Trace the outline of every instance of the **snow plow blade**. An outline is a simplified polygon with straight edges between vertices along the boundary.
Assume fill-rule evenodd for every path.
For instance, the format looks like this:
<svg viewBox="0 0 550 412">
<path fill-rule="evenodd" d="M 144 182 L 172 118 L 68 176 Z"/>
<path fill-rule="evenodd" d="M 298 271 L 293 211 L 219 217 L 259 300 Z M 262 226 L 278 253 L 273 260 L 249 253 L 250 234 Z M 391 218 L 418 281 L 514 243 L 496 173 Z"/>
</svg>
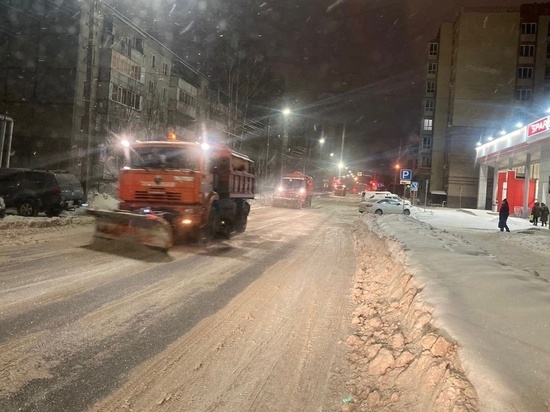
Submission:
<svg viewBox="0 0 550 412">
<path fill-rule="evenodd" d="M 276 207 L 285 208 L 300 209 L 302 206 L 302 201 L 299 199 L 294 199 L 274 198 L 271 206 Z"/>
<path fill-rule="evenodd" d="M 118 240 L 134 241 L 144 245 L 159 249 L 166 251 L 173 246 L 173 237 L 171 225 L 164 219 L 158 216 L 151 214 L 142 215 L 138 214 L 120 211 L 88 210 L 88 213 L 92 215 L 96 218 L 96 225 L 95 236 L 99 238 Z"/>
</svg>

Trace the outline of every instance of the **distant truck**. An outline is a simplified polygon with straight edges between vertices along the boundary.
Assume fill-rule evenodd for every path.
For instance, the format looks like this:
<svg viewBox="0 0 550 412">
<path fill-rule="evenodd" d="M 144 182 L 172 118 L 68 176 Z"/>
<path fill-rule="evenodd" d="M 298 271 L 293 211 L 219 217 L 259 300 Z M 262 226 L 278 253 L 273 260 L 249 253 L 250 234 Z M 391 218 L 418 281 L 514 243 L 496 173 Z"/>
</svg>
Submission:
<svg viewBox="0 0 550 412">
<path fill-rule="evenodd" d="M 167 251 L 177 238 L 190 238 L 200 241 L 207 241 L 219 233 L 229 237 L 232 232 L 245 232 L 250 206 L 247 200 L 255 197 L 255 185 L 254 162 L 245 155 L 235 152 L 226 145 L 210 145 L 179 141 L 173 136 L 164 140 L 136 142 L 128 148 L 129 162 L 120 172 L 118 191 L 119 204 L 117 211 L 89 210 L 96 218 L 96 237 L 114 239 L 129 238 L 145 245 Z"/>
<path fill-rule="evenodd" d="M 272 206 L 277 207 L 295 208 L 310 207 L 312 206 L 313 191 L 313 178 L 298 171 L 284 175 L 273 196 Z"/>
</svg>

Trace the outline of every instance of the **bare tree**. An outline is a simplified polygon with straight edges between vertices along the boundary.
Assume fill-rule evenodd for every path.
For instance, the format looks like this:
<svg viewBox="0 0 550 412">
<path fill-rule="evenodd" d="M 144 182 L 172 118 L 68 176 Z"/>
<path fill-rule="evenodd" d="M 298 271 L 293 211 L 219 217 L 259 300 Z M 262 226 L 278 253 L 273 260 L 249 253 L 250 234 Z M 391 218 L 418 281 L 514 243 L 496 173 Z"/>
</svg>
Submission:
<svg viewBox="0 0 550 412">
<path fill-rule="evenodd" d="M 226 130 L 235 147 L 237 141 L 240 149 L 242 146 L 243 136 L 248 116 L 250 102 L 264 88 L 268 72 L 267 68 L 263 63 L 263 57 L 246 48 L 239 41 L 235 36 L 233 39 L 220 42 L 216 48 L 217 62 L 213 70 L 220 85 L 227 93 L 228 103 L 228 112 Z"/>
</svg>

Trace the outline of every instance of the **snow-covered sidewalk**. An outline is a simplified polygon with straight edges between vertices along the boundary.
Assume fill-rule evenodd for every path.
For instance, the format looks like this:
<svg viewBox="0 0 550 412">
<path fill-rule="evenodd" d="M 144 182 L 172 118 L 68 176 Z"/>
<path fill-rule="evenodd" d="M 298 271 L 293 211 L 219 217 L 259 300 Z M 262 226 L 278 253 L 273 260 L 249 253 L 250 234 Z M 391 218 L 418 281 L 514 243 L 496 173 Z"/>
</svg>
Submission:
<svg viewBox="0 0 550 412">
<path fill-rule="evenodd" d="M 480 410 L 500 412 L 513 411 L 550 411 L 550 351 L 547 346 L 550 341 L 550 269 L 550 230 L 546 227 L 535 227 L 523 218 L 510 217 L 508 224 L 512 233 L 500 232 L 497 227 L 498 215 L 489 211 L 414 208 L 411 217 L 362 215 L 363 230 L 373 231 L 386 240 L 395 260 L 401 263 L 410 271 L 421 290 L 420 299 L 434 308 L 434 325 L 460 345 L 459 355 L 468 377 L 478 392 Z"/>
</svg>

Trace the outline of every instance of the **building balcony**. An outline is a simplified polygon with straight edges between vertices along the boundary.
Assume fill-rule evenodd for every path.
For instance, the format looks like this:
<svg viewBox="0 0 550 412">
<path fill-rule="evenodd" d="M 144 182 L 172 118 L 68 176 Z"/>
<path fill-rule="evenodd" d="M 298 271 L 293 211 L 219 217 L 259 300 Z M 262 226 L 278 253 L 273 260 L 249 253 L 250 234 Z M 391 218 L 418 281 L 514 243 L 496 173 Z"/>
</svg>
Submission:
<svg viewBox="0 0 550 412">
<path fill-rule="evenodd" d="M 526 87 L 532 87 L 533 85 L 533 79 L 524 79 L 518 78 L 517 81 L 517 86 Z"/>
<path fill-rule="evenodd" d="M 533 66 L 535 62 L 535 57 L 533 56 L 519 56 L 518 59 L 518 66 L 529 65 Z"/>
<path fill-rule="evenodd" d="M 182 102 L 174 100 L 169 100 L 168 110 L 188 117 L 194 119 L 196 118 L 196 108 Z"/>
</svg>

